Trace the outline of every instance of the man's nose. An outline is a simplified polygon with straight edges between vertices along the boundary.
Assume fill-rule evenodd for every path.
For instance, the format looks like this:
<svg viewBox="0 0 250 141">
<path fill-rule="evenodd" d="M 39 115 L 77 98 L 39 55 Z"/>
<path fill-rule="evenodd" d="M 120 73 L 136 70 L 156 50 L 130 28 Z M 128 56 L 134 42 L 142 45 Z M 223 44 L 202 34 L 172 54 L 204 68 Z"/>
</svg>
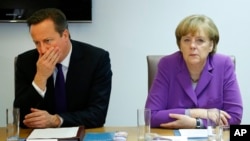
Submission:
<svg viewBox="0 0 250 141">
<path fill-rule="evenodd" d="M 40 43 L 39 51 L 43 54 L 47 51 L 49 47 L 47 46 L 49 45 L 41 44 Z"/>
</svg>

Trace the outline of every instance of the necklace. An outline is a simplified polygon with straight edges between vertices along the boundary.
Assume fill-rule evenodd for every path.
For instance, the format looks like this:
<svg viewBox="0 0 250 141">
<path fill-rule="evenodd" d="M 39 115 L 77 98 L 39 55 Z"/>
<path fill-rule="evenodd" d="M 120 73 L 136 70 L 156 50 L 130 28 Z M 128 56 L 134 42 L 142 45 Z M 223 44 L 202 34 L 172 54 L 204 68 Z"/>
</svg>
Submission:
<svg viewBox="0 0 250 141">
<path fill-rule="evenodd" d="M 191 79 L 193 83 L 196 83 L 200 80 L 198 79 L 194 80 L 194 79 L 191 78 Z"/>
</svg>

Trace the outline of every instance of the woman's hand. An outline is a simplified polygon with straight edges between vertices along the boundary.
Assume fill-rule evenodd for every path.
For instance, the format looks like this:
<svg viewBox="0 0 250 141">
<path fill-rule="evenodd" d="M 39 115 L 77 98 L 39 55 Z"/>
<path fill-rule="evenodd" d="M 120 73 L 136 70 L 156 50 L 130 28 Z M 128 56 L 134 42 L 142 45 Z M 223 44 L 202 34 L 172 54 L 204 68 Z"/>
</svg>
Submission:
<svg viewBox="0 0 250 141">
<path fill-rule="evenodd" d="M 159 127 L 172 129 L 187 128 L 195 128 L 196 126 L 196 119 L 186 115 L 178 114 L 169 114 L 169 117 L 176 119 L 175 121 L 167 123 L 163 123 L 159 125 L 161 126 Z"/>
<path fill-rule="evenodd" d="M 189 114 L 189 116 L 194 118 L 198 118 L 207 119 L 207 110 L 209 109 L 205 109 L 195 108 L 193 109 L 189 109 L 190 116 Z M 228 121 L 231 117 L 228 113 L 222 110 L 220 110 L 220 112 L 221 122 L 220 120 L 221 125 L 229 125 Z M 213 110 L 214 109 L 214 110 L 217 108 L 215 108 L 209 110 Z"/>
</svg>

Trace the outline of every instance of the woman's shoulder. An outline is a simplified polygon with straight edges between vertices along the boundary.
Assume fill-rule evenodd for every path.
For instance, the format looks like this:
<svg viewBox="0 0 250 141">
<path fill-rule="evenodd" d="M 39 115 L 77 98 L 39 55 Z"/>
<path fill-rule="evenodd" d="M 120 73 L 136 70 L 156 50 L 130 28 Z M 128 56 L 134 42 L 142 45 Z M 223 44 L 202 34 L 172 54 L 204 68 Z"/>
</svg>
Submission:
<svg viewBox="0 0 250 141">
<path fill-rule="evenodd" d="M 175 72 L 180 69 L 185 65 L 184 62 L 182 55 L 180 51 L 176 51 L 178 52 L 175 52 L 171 54 L 166 55 L 161 58 L 158 65 L 159 69 L 161 68 L 165 70 L 172 71 L 170 72 L 174 71 Z"/>
<path fill-rule="evenodd" d="M 210 63 L 217 66 L 219 65 L 220 66 L 228 65 L 227 66 L 235 65 L 235 56 L 231 55 L 229 55 L 218 53 L 214 53 L 216 54 L 211 55 L 209 61 L 210 59 Z"/>
<path fill-rule="evenodd" d="M 180 51 L 178 51 L 164 56 L 160 59 L 160 63 L 162 63 L 167 64 L 165 63 L 170 64 L 172 65 L 177 64 L 177 62 L 183 61 L 182 55 Z"/>
<path fill-rule="evenodd" d="M 235 56 L 231 55 L 229 55 L 218 53 L 216 53 L 212 55 L 211 54 L 210 59 L 213 61 L 218 62 L 222 61 L 222 62 L 230 60 L 231 61 L 235 59 Z"/>
<path fill-rule="evenodd" d="M 178 58 L 182 57 L 182 55 L 180 51 L 175 51 L 177 52 L 174 52 L 170 54 L 164 55 L 161 59 L 161 60 L 168 61 L 176 60 Z"/>
</svg>

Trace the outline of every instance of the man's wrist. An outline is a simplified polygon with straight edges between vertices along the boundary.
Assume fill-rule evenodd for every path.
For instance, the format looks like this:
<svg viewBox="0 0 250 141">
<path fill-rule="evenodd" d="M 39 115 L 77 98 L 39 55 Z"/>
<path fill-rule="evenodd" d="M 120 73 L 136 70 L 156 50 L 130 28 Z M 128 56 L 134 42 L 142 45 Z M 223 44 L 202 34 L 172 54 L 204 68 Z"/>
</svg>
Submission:
<svg viewBox="0 0 250 141">
<path fill-rule="evenodd" d="M 53 115 L 52 123 L 52 127 L 57 128 L 61 126 L 61 120 L 59 115 L 55 114 L 56 115 Z"/>
<path fill-rule="evenodd" d="M 45 90 L 44 91 L 38 87 L 36 83 L 35 82 L 34 80 L 32 83 L 32 84 L 36 91 L 43 97 L 45 96 L 46 88 L 45 86 Z"/>
</svg>

